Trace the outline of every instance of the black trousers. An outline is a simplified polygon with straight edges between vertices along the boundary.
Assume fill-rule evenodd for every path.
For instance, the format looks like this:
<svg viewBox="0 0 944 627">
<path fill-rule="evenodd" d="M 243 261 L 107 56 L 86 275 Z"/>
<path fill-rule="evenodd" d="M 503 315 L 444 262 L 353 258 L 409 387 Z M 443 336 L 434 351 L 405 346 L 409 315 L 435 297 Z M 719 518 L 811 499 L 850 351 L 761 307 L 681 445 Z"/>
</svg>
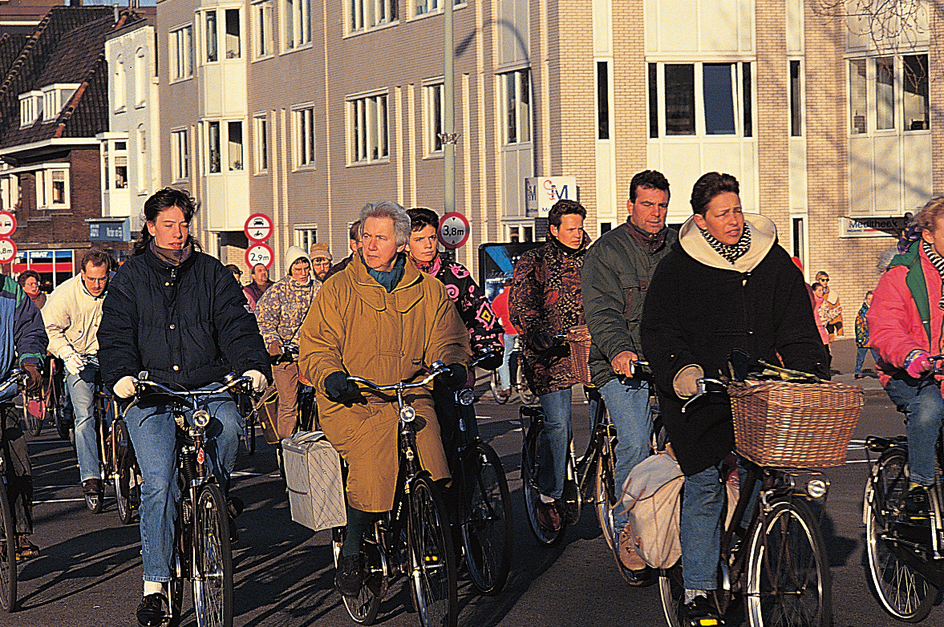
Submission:
<svg viewBox="0 0 944 627">
<path fill-rule="evenodd" d="M 20 534 L 31 534 L 33 530 L 32 504 L 33 500 L 33 486 L 30 461 L 25 437 L 20 422 L 20 413 L 12 403 L 2 403 L 0 407 L 2 414 L 2 436 L 0 444 L 5 462 L 3 471 L 6 482 L 7 493 L 16 523 L 16 532 Z"/>
</svg>

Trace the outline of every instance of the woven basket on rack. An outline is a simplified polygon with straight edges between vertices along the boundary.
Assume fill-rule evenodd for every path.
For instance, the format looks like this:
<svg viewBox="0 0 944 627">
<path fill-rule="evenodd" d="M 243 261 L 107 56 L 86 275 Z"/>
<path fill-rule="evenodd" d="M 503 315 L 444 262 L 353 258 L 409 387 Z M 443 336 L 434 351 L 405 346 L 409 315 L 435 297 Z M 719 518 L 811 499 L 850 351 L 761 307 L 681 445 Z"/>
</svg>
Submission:
<svg viewBox="0 0 944 627">
<path fill-rule="evenodd" d="M 589 358 L 591 342 L 591 337 L 587 325 L 577 325 L 569 329 L 566 336 L 566 340 L 570 347 L 570 354 L 573 373 L 576 378 L 584 385 L 591 385 L 591 380 L 589 362 Z"/>
<path fill-rule="evenodd" d="M 734 385 L 729 388 L 733 411 L 736 448 L 741 455 L 762 466 L 790 468 L 824 468 L 844 465 L 847 454 L 847 447 L 864 405 L 863 388 L 837 383 L 805 384 L 775 381 L 754 384 Z"/>
</svg>

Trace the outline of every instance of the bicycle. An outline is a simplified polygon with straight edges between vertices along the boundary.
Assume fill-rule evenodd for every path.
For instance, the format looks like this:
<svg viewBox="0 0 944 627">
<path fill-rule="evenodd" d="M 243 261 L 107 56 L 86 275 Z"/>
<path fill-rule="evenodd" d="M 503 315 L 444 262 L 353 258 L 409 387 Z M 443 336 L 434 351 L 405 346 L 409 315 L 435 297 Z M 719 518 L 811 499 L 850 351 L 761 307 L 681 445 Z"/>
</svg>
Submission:
<svg viewBox="0 0 944 627">
<path fill-rule="evenodd" d="M 510 374 L 512 383 L 510 392 L 506 397 L 499 394 L 502 388 L 498 376 L 498 369 L 491 371 L 490 386 L 493 398 L 497 404 L 506 404 L 516 392 L 520 402 L 526 404 L 531 404 L 535 401 L 536 397 L 531 391 L 525 376 L 524 371 L 520 366 L 522 358 L 521 341 L 520 336 L 516 336 L 513 350 L 509 359 Z"/>
<path fill-rule="evenodd" d="M 919 622 L 928 616 L 944 582 L 944 498 L 940 479 L 929 490 L 930 516 L 909 516 L 904 509 L 911 481 L 908 471 L 908 443 L 906 435 L 888 438 L 870 435 L 866 439 L 866 451 L 871 465 L 870 451 L 880 455 L 872 466 L 865 490 L 863 519 L 866 529 L 867 559 L 870 578 L 883 609 L 896 619 L 909 622 Z M 940 476 L 944 463 L 944 445 L 939 434 L 935 449 L 936 476 Z M 944 354 L 930 357 L 938 372 Z"/>
<path fill-rule="evenodd" d="M 456 566 L 447 512 L 442 495 L 428 472 L 419 466 L 414 423 L 416 411 L 404 398 L 407 391 L 425 386 L 447 370 L 441 362 L 435 362 L 427 375 L 411 383 L 409 379 L 394 384 L 379 385 L 361 377 L 349 376 L 348 380 L 361 385 L 374 392 L 395 392 L 399 411 L 399 469 L 393 509 L 380 517 L 365 535 L 362 552 L 365 576 L 360 593 L 356 598 L 342 597 L 348 614 L 356 623 L 368 625 L 374 621 L 391 580 L 397 575 L 409 576 L 413 602 L 423 627 L 455 627 L 457 623 L 457 599 Z M 332 543 L 336 568 L 344 538 L 344 526 L 333 529 Z"/>
<path fill-rule="evenodd" d="M 809 503 L 817 503 L 817 509 L 824 509 L 830 480 L 821 471 L 802 467 L 777 467 L 748 463 L 746 472 L 730 473 L 728 486 L 739 473 L 736 504 L 729 502 L 725 524 L 722 529 L 718 570 L 719 589 L 710 592 L 710 598 L 723 618 L 743 596 L 750 627 L 777 625 L 826 627 L 832 623 L 831 579 L 820 522 Z M 680 559 L 674 567 L 659 570 L 659 589 L 665 617 L 669 627 L 688 627 L 684 614 L 684 581 Z M 699 380 L 698 393 L 687 402 L 682 411 L 705 394 L 726 392 L 729 383 L 704 377 Z M 746 528 L 741 524 L 749 507 L 750 515 Z"/>
<path fill-rule="evenodd" d="M 9 458 L 10 454 L 6 431 L 19 424 L 19 416 L 13 417 L 17 410 L 12 401 L 0 402 L 0 412 L 3 412 L 2 426 L 3 434 L 3 445 L 0 449 L 0 503 L 0 606 L 7 612 L 12 612 L 15 608 L 17 597 L 18 565 L 16 534 L 16 524 L 8 492 L 8 485 L 11 480 L 12 466 Z M 0 395 L 13 385 L 25 384 L 28 379 L 26 371 L 17 367 L 4 382 L 0 383 Z"/>
<path fill-rule="evenodd" d="M 474 394 L 471 388 L 463 388 L 454 392 L 455 403 L 460 415 L 458 428 L 459 456 L 457 467 L 453 473 L 453 489 L 458 496 L 458 508 L 457 517 L 461 530 L 462 543 L 470 578 L 474 586 L 483 594 L 491 595 L 500 592 L 506 583 L 510 568 L 513 544 L 513 524 L 511 500 L 504 469 L 500 458 L 496 451 L 479 437 L 474 408 Z M 494 355 L 491 351 L 482 354 L 471 363 L 470 368 Z"/>
<path fill-rule="evenodd" d="M 207 458 L 204 450 L 205 430 L 212 418 L 207 408 L 213 396 L 224 395 L 231 390 L 252 385 L 250 377 L 228 375 L 216 390 L 174 390 L 148 379 L 148 372 L 140 372 L 136 386 L 136 394 L 122 414 L 126 417 L 129 409 L 153 394 L 158 395 L 171 405 L 176 426 L 177 479 L 180 490 L 175 521 L 173 565 L 169 599 L 170 613 L 166 620 L 169 627 L 176 627 L 180 622 L 185 579 L 190 579 L 192 586 L 194 610 L 199 627 L 233 627 L 233 567 L 228 505 L 221 488 L 207 466 Z M 192 411 L 192 425 L 185 415 Z"/>
<path fill-rule="evenodd" d="M 23 422 L 25 426 L 26 433 L 32 437 L 38 437 L 41 433 L 45 421 L 53 422 L 61 439 L 70 439 L 70 431 L 63 418 L 62 410 L 64 389 L 64 374 L 62 362 L 57 358 L 50 357 L 46 362 L 44 381 L 42 388 L 37 395 L 30 395 L 24 391 L 21 396 Z"/>
</svg>

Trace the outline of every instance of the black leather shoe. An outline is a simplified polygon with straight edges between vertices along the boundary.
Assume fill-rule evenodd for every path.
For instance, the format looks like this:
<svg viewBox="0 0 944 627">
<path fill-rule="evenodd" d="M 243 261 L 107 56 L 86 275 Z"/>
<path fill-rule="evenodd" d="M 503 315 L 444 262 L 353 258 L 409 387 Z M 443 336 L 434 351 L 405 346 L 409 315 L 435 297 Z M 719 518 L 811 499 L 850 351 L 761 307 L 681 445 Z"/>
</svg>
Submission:
<svg viewBox="0 0 944 627">
<path fill-rule="evenodd" d="M 164 619 L 165 613 L 166 599 L 162 593 L 153 593 L 143 597 L 137 609 L 136 616 L 139 627 L 157 627 L 161 625 Z"/>
<path fill-rule="evenodd" d="M 353 598 L 359 596 L 363 581 L 360 554 L 352 556 L 340 556 L 338 559 L 336 579 L 336 584 L 342 596 Z"/>
<path fill-rule="evenodd" d="M 691 602 L 684 605 L 685 615 L 685 627 L 722 627 L 724 623 L 713 603 L 705 595 L 697 595 Z"/>
<path fill-rule="evenodd" d="M 96 478 L 84 480 L 82 483 L 83 494 L 89 496 L 101 496 L 103 492 L 102 480 Z"/>
</svg>

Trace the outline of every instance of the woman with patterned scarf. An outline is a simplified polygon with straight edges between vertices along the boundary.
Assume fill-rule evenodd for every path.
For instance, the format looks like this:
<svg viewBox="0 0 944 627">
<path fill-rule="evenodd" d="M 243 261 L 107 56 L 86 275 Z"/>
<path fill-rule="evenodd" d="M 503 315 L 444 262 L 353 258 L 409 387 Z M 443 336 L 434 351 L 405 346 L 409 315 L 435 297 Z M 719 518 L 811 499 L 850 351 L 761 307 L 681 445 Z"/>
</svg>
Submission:
<svg viewBox="0 0 944 627">
<path fill-rule="evenodd" d="M 910 515 L 918 517 L 929 515 L 928 487 L 934 485 L 935 473 L 934 449 L 944 416 L 944 405 L 940 377 L 929 376 L 933 368 L 930 355 L 944 352 L 944 291 L 941 286 L 944 273 L 944 198 L 938 197 L 929 201 L 917 216 L 917 228 L 899 244 L 900 254 L 894 257 L 874 290 L 872 304 L 867 314 L 872 349 L 878 351 L 881 361 L 877 364 L 881 383 L 899 411 L 905 414 L 908 439 L 910 487 L 906 507 Z"/>
<path fill-rule="evenodd" d="M 728 374 L 727 361 L 736 348 L 758 359 L 828 378 L 825 351 L 815 324 L 813 308 L 802 275 L 778 242 L 774 222 L 760 215 L 743 214 L 737 181 L 732 175 L 713 172 L 703 175 L 694 185 L 691 198 L 694 215 L 682 225 L 677 246 L 657 265 L 645 302 L 641 328 L 643 350 L 650 363 L 668 435 L 686 479 L 680 525 L 686 609 L 689 621 L 719 619 L 717 609 L 708 600 L 708 591 L 716 589 L 725 486 L 721 480 L 722 462 L 734 448 L 732 416 L 728 398 L 714 394 L 695 401 L 683 415 L 682 404 L 696 393 L 698 377 Z"/>
</svg>

